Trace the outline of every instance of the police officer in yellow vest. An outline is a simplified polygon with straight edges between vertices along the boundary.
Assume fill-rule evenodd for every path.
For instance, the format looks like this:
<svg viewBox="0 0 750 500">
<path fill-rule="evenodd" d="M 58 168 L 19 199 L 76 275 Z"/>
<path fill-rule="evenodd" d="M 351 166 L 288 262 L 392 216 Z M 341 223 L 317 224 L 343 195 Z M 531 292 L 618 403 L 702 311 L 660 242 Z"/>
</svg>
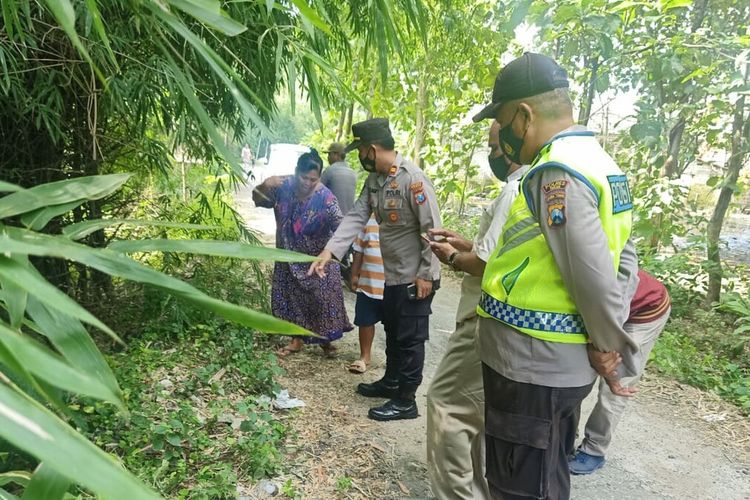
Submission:
<svg viewBox="0 0 750 500">
<path fill-rule="evenodd" d="M 632 201 L 626 176 L 600 146 L 592 132 L 574 124 L 566 72 L 555 61 L 543 55 L 527 53 L 506 65 L 497 75 L 491 102 L 473 120 L 492 118 L 501 123 L 500 142 L 506 156 L 515 163 L 532 165 L 521 181 L 520 195 L 514 200 L 497 246 L 486 265 L 479 308 L 479 349 L 482 362 L 486 407 L 486 475 L 493 499 L 566 499 L 571 495 L 567 456 L 573 452 L 580 403 L 591 390 L 596 374 L 587 357 L 587 345 L 598 350 L 631 353 L 638 348 L 622 327 L 630 299 L 624 284 L 636 279 L 637 259 L 629 240 L 632 222 Z M 622 364 L 616 376 L 634 375 L 636 367 Z M 619 387 L 619 394 L 630 395 L 629 389 Z"/>
</svg>

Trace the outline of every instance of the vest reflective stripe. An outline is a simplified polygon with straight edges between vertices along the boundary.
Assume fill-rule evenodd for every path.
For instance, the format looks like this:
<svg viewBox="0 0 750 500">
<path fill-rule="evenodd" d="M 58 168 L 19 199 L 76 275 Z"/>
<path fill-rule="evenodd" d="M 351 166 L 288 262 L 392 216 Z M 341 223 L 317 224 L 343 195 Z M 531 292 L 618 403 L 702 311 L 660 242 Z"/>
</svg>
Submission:
<svg viewBox="0 0 750 500">
<path fill-rule="evenodd" d="M 597 203 L 602 228 L 606 234 L 613 265 L 612 273 L 616 273 L 619 266 L 620 255 L 629 237 L 632 224 L 632 203 L 626 177 L 598 143 L 592 133 L 575 133 L 559 136 L 543 147 L 533 166 L 521 181 L 521 195 L 514 200 L 497 246 L 487 263 L 482 282 L 483 294 L 476 312 L 481 316 L 498 320 L 526 334 L 545 341 L 568 343 L 587 343 L 587 336 L 583 319 L 565 286 L 553 255 L 541 230 L 538 220 L 546 221 L 547 213 L 536 216 L 531 201 L 529 180 L 547 168 L 562 169 L 591 189 Z"/>
<path fill-rule="evenodd" d="M 497 258 L 498 257 L 522 244 L 542 234 L 539 225 L 526 232 L 504 245 L 497 254 Z"/>
<path fill-rule="evenodd" d="M 483 291 L 480 302 L 481 308 L 490 316 L 518 329 L 525 328 L 530 328 L 540 332 L 537 337 L 546 340 L 554 341 L 553 336 L 545 336 L 542 332 L 575 335 L 586 335 L 583 319 L 579 314 L 565 314 L 541 311 L 533 311 L 515 307 L 494 298 Z"/>
</svg>

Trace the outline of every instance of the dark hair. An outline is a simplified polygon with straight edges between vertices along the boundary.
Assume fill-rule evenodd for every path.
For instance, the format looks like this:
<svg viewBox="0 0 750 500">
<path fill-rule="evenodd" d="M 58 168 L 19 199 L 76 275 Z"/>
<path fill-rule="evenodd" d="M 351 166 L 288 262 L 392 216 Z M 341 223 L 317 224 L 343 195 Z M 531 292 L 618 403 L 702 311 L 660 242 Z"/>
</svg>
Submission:
<svg viewBox="0 0 750 500">
<path fill-rule="evenodd" d="M 381 140 L 371 141 L 370 145 L 371 144 L 375 144 L 381 146 L 383 149 L 391 151 L 395 149 L 395 141 L 393 137 L 387 137 L 389 138 L 379 139 Z"/>
<path fill-rule="evenodd" d="M 314 169 L 319 173 L 321 173 L 323 166 L 323 162 L 317 151 L 313 148 L 310 148 L 310 152 L 302 154 L 298 159 L 295 171 L 299 174 L 308 172 Z"/>
</svg>

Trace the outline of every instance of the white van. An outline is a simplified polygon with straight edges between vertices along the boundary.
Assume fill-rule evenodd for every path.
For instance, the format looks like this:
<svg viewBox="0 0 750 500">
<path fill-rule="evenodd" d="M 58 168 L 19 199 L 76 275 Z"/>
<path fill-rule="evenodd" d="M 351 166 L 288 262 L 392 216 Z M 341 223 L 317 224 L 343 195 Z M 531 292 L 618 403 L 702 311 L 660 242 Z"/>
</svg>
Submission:
<svg viewBox="0 0 750 500">
<path fill-rule="evenodd" d="M 293 175 L 296 167 L 297 161 L 302 154 L 310 151 L 309 147 L 296 144 L 277 143 L 270 146 L 267 162 L 260 161 L 256 161 L 253 168 L 253 172 L 255 179 L 254 184 L 260 184 L 268 177 L 276 175 Z"/>
</svg>

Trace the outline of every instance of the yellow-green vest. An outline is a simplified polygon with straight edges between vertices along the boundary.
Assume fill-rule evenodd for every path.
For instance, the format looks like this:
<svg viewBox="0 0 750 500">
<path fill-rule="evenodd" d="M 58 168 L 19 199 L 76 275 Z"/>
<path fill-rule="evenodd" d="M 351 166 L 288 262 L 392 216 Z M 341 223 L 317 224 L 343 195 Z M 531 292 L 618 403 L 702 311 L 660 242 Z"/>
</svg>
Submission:
<svg viewBox="0 0 750 500">
<path fill-rule="evenodd" d="M 612 273 L 617 273 L 621 253 L 631 233 L 632 221 L 632 200 L 626 176 L 597 142 L 592 131 L 561 133 L 544 146 L 521 182 L 521 192 L 512 205 L 497 246 L 487 263 L 482 282 L 482 295 L 477 312 L 481 316 L 495 319 L 533 337 L 552 342 L 573 343 L 587 343 L 587 335 L 583 319 L 565 286 L 555 261 L 530 205 L 529 180 L 546 168 L 562 169 L 581 181 L 593 191 L 598 201 L 598 209 L 603 229 L 607 236 L 613 265 Z M 548 200 L 554 200 L 555 192 L 564 193 L 564 186 L 548 185 L 542 187 Z M 546 201 L 548 214 L 541 214 L 539 220 L 549 223 L 546 219 L 561 215 L 552 211 L 556 208 L 554 201 Z"/>
</svg>

